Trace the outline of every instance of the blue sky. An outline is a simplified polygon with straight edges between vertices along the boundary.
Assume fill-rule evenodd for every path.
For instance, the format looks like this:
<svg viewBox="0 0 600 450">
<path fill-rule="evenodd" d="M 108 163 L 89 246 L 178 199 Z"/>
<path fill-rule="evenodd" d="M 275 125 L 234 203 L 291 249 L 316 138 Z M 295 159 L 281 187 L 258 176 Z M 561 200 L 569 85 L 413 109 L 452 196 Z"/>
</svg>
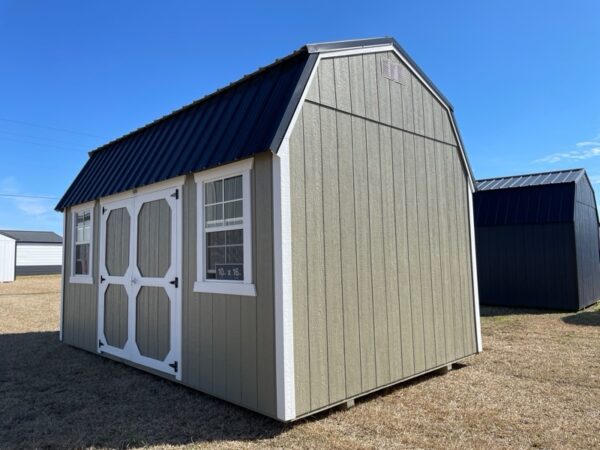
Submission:
<svg viewBox="0 0 600 450">
<path fill-rule="evenodd" d="M 600 3 L 596 1 L 534 1 L 380 2 L 370 1 L 337 3 L 320 1 L 287 2 L 97 1 L 0 1 L 0 194 L 60 197 L 87 158 L 87 151 L 192 101 L 296 49 L 304 43 L 388 35 L 396 38 L 452 102 L 476 178 L 585 166 L 594 181 L 600 183 Z M 0 197 L 0 229 L 49 229 L 62 233 L 61 216 L 53 211 L 55 199 Z"/>
</svg>

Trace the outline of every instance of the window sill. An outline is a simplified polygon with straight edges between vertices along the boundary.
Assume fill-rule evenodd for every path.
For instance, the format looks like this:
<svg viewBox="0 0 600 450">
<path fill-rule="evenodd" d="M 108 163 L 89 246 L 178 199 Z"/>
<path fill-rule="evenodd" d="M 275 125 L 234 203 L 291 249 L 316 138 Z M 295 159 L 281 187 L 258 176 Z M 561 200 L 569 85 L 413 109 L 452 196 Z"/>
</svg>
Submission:
<svg viewBox="0 0 600 450">
<path fill-rule="evenodd" d="M 72 284 L 93 284 L 93 280 L 92 276 L 88 276 L 80 275 L 75 276 L 71 275 L 69 279 L 69 283 Z"/>
<path fill-rule="evenodd" d="M 208 281 L 194 282 L 193 291 L 197 293 L 209 293 L 233 295 L 247 296 L 256 297 L 256 288 L 254 284 Z"/>
</svg>

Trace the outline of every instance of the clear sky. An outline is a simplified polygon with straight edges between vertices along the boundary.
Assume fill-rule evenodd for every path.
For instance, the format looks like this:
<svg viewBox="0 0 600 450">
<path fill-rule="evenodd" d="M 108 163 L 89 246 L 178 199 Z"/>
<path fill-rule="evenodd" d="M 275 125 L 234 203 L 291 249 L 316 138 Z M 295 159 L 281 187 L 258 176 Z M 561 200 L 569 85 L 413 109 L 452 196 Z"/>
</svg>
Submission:
<svg viewBox="0 0 600 450">
<path fill-rule="evenodd" d="M 585 166 L 595 183 L 600 183 L 600 1 L 470 1 L 408 2 L 246 1 L 242 2 L 214 1 L 48 1 L 0 0 L 0 194 L 60 197 L 85 162 L 89 150 L 165 114 L 291 52 L 309 42 L 383 36 L 395 37 L 453 104 L 476 178 Z M 58 199 L 0 197 L 0 229 L 49 229 L 62 233 L 61 216 L 52 210 Z"/>
</svg>

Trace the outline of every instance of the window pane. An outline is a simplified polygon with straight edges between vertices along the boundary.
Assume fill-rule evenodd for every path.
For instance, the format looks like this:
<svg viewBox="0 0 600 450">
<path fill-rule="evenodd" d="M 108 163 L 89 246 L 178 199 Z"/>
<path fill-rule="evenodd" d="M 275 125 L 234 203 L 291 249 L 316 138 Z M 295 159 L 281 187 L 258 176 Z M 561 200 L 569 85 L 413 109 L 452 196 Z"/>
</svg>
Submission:
<svg viewBox="0 0 600 450">
<path fill-rule="evenodd" d="M 75 248 L 75 275 L 85 275 L 89 274 L 89 248 L 90 244 L 78 244 Z"/>
<path fill-rule="evenodd" d="M 226 232 L 226 241 L 227 245 L 230 245 L 243 244 L 243 229 L 240 229 L 236 230 L 231 230 Z"/>
<path fill-rule="evenodd" d="M 76 232 L 76 242 L 80 242 L 83 241 L 83 227 L 79 226 L 78 225 Z"/>
<path fill-rule="evenodd" d="M 223 204 L 214 205 L 205 207 L 205 214 L 206 218 L 205 225 L 208 229 L 208 227 L 223 226 Z"/>
<path fill-rule="evenodd" d="M 243 198 L 242 191 L 242 175 L 234 177 L 225 179 L 224 182 L 224 201 L 232 200 L 241 199 Z"/>
<path fill-rule="evenodd" d="M 207 233 L 206 238 L 207 245 L 208 247 L 217 246 L 221 246 L 225 245 L 225 233 L 227 232 L 222 231 L 220 232 L 213 232 Z"/>
<path fill-rule="evenodd" d="M 90 226 L 89 221 L 85 223 L 83 229 L 83 241 L 88 242 L 89 242 L 90 238 Z"/>
<path fill-rule="evenodd" d="M 205 204 L 209 204 L 221 202 L 223 201 L 222 192 L 223 194 L 223 185 L 222 187 L 223 181 L 218 179 L 217 181 L 211 182 L 205 184 Z"/>
<path fill-rule="evenodd" d="M 211 278 L 210 274 L 212 273 L 214 279 L 215 264 L 223 264 L 225 261 L 225 247 L 212 247 L 207 249 L 207 278 Z"/>
<path fill-rule="evenodd" d="M 230 225 L 239 224 L 243 223 L 243 200 L 231 202 L 224 204 L 225 220 L 225 225 Z"/>
<path fill-rule="evenodd" d="M 226 246 L 226 262 L 229 264 L 243 264 L 243 245 L 237 245 L 233 246 Z"/>
</svg>

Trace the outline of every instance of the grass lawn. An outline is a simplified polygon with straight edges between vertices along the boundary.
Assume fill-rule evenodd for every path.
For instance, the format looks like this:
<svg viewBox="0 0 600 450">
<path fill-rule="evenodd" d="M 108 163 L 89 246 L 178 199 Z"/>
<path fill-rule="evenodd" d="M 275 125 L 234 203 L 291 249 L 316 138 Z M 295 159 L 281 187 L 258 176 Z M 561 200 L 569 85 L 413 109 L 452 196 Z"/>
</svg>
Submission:
<svg viewBox="0 0 600 450">
<path fill-rule="evenodd" d="M 37 447 L 215 447 L 472 448 L 600 448 L 600 312 L 597 308 L 576 314 L 548 313 L 492 308 L 482 309 L 484 353 L 466 360 L 458 369 L 444 375 L 427 376 L 357 401 L 356 407 L 347 411 L 334 410 L 291 424 L 282 424 L 151 375 L 59 343 L 58 336 L 59 308 L 59 276 L 19 278 L 15 283 L 0 284 L 0 448 Z"/>
</svg>

